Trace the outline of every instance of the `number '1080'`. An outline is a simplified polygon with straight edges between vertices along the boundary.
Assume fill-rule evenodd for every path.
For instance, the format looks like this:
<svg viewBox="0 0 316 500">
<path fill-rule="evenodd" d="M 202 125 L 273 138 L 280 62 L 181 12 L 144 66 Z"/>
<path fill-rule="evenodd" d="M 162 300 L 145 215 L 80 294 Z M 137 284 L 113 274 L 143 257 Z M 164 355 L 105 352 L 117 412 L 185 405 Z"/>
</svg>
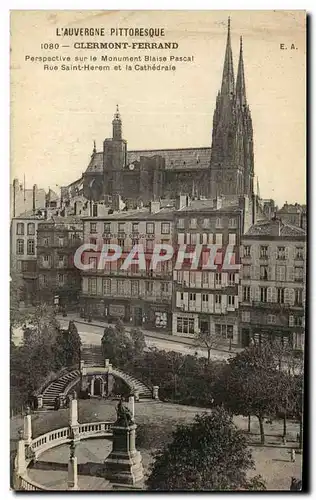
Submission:
<svg viewBox="0 0 316 500">
<path fill-rule="evenodd" d="M 59 44 L 57 43 L 42 43 L 41 45 L 41 49 L 59 49 Z"/>
</svg>

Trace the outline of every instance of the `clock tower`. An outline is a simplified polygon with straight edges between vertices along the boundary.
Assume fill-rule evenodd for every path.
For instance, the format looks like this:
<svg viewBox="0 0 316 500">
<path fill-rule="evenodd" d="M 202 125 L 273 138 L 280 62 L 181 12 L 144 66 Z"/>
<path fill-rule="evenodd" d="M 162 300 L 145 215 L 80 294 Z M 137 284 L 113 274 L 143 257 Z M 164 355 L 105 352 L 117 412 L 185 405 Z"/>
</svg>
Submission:
<svg viewBox="0 0 316 500">
<path fill-rule="evenodd" d="M 126 165 L 127 157 L 127 142 L 122 137 L 122 122 L 118 106 L 117 105 L 112 124 L 112 138 L 105 139 L 103 145 L 103 164 L 104 186 L 104 194 L 114 194 L 123 192 L 124 186 L 123 171 Z"/>
</svg>

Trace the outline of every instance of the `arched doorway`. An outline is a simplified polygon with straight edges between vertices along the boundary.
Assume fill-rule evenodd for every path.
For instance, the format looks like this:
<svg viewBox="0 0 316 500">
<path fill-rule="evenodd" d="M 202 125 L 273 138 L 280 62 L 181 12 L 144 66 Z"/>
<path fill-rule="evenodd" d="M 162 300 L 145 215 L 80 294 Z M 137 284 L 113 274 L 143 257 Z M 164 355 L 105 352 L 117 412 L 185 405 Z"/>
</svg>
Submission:
<svg viewBox="0 0 316 500">
<path fill-rule="evenodd" d="M 100 378 L 96 378 L 94 382 L 94 395 L 97 396 L 102 396 L 102 392 L 103 386 L 102 380 Z"/>
</svg>

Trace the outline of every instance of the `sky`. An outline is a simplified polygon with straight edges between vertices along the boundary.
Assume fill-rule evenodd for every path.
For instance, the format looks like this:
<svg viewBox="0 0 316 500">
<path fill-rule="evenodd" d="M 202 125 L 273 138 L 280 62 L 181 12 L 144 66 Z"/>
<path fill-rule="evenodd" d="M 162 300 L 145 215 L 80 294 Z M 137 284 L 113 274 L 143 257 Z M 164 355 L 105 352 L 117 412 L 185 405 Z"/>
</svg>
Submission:
<svg viewBox="0 0 316 500">
<path fill-rule="evenodd" d="M 11 178 L 25 179 L 27 189 L 35 183 L 40 187 L 56 189 L 75 180 L 87 169 L 95 139 L 99 151 L 105 138 L 111 136 L 111 122 L 118 102 L 123 122 L 123 134 L 130 150 L 211 146 L 212 124 L 216 98 L 221 82 L 227 31 L 227 17 L 231 16 L 231 34 L 235 76 L 237 72 L 239 49 L 239 36 L 243 36 L 243 44 L 247 97 L 253 119 L 254 137 L 255 173 L 259 180 L 261 197 L 274 199 L 280 206 L 285 202 L 305 203 L 306 179 L 306 90 L 306 55 L 305 12 L 300 11 L 41 11 L 14 11 L 11 15 Z M 25 56 L 101 56 L 165 55 L 194 56 L 193 63 L 177 63 L 176 72 L 114 71 L 106 72 L 44 71 L 42 63 L 31 63 L 25 60 Z M 56 28 L 63 27 L 104 28 L 107 34 L 111 28 L 161 27 L 165 29 L 166 36 L 158 39 L 118 37 L 74 37 L 65 39 L 56 36 Z M 178 50 L 98 50 L 74 50 L 73 43 L 79 41 L 101 41 L 178 42 Z M 71 45 L 54 51 L 41 50 L 41 43 L 52 43 Z"/>
</svg>

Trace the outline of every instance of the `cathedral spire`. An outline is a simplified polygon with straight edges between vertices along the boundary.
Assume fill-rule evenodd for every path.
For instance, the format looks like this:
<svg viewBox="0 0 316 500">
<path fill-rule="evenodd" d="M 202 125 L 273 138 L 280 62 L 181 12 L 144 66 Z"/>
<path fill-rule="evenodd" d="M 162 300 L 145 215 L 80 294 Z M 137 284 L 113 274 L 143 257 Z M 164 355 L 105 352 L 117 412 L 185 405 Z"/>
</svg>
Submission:
<svg viewBox="0 0 316 500">
<path fill-rule="evenodd" d="M 242 37 L 240 37 L 240 50 L 238 68 L 236 84 L 236 95 L 237 103 L 239 100 L 239 103 L 243 106 L 247 104 L 246 95 L 246 89 L 245 82 L 244 69 L 243 54 L 243 50 Z"/>
<path fill-rule="evenodd" d="M 93 154 L 95 154 L 97 152 L 96 147 L 96 141 L 94 140 Z"/>
<path fill-rule="evenodd" d="M 233 61 L 231 45 L 230 17 L 228 17 L 228 27 L 226 47 L 225 57 L 224 64 L 222 80 L 221 93 L 223 95 L 228 95 L 232 97 L 234 92 L 234 80 Z"/>
</svg>

